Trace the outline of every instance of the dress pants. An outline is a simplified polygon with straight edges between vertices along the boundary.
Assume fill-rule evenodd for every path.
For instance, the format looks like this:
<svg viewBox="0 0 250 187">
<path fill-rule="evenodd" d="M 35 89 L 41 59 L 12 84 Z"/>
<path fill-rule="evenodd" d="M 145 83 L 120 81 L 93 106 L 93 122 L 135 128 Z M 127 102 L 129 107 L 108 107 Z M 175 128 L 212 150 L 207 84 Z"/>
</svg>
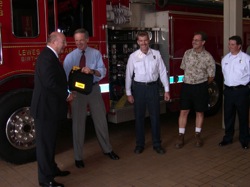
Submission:
<svg viewBox="0 0 250 187">
<path fill-rule="evenodd" d="M 235 128 L 234 126 L 236 117 L 236 112 L 237 112 L 239 120 L 239 141 L 242 143 L 247 143 L 248 145 L 249 137 L 249 126 L 248 128 L 249 120 L 249 89 L 247 85 L 246 87 L 236 88 L 234 88 L 226 87 L 224 91 L 224 115 L 225 131 L 225 135 L 223 139 L 225 141 L 232 141 L 234 136 Z"/>
<path fill-rule="evenodd" d="M 36 153 L 38 165 L 38 181 L 42 183 L 48 182 L 53 180 L 55 175 L 57 172 L 59 170 L 55 161 L 55 151 L 56 145 L 57 131 L 59 123 L 60 122 L 52 119 L 50 120 L 45 120 L 35 119 L 36 140 Z"/>
<path fill-rule="evenodd" d="M 144 128 L 146 109 L 147 107 L 150 116 L 151 126 L 153 145 L 153 147 L 157 147 L 161 146 L 160 131 L 159 117 L 160 113 L 160 102 L 158 84 L 156 83 L 154 84 L 147 85 L 139 84 L 135 84 L 133 85 L 134 107 L 135 116 L 136 136 L 136 146 L 144 147 L 145 145 L 145 128 Z"/>
<path fill-rule="evenodd" d="M 99 143 L 104 153 L 107 153 L 112 151 L 112 147 L 109 140 L 108 123 L 107 125 L 106 111 L 104 103 L 102 97 L 100 89 L 99 84 L 95 84 L 91 93 L 87 95 L 82 94 L 77 92 L 76 94 L 76 98 L 72 101 L 72 116 L 73 124 L 72 128 L 73 132 L 73 138 L 74 152 L 75 160 L 82 160 L 83 158 L 83 154 L 84 152 L 83 147 L 85 136 L 85 132 L 87 112 L 87 106 L 89 106 L 90 111 L 92 119 L 93 119 L 95 130 L 97 137 Z"/>
</svg>

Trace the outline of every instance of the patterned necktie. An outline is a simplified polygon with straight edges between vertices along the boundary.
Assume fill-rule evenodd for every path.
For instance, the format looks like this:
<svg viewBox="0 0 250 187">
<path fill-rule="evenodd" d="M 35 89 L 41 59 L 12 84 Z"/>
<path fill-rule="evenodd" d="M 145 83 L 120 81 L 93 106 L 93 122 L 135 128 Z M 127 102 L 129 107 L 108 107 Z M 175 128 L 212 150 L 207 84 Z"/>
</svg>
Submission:
<svg viewBox="0 0 250 187">
<path fill-rule="evenodd" d="M 80 60 L 79 67 L 82 68 L 86 66 L 86 59 L 84 54 L 85 52 L 83 49 L 81 59 Z"/>
</svg>

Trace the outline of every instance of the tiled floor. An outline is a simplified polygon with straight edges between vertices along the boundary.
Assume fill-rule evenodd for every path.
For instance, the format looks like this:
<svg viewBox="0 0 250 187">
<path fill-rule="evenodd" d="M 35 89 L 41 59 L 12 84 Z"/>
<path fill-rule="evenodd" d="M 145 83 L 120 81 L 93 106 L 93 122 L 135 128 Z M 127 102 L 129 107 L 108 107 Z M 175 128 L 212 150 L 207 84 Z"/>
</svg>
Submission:
<svg viewBox="0 0 250 187">
<path fill-rule="evenodd" d="M 250 186 L 250 150 L 243 150 L 238 140 L 238 131 L 236 131 L 234 143 L 225 147 L 219 147 L 218 144 L 221 140 L 224 133 L 222 126 L 221 111 L 218 115 L 211 117 L 205 119 L 202 137 L 204 138 L 205 143 L 202 148 L 198 148 L 194 147 L 194 117 L 190 116 L 185 138 L 186 142 L 185 146 L 181 149 L 177 150 L 174 146 L 178 131 L 177 122 L 178 118 L 178 114 L 169 114 L 161 116 L 162 135 L 163 145 L 167 151 L 165 155 L 159 155 L 152 150 L 150 124 L 148 118 L 146 121 L 146 144 L 145 151 L 139 155 L 134 154 L 133 151 L 135 145 L 134 128 L 134 121 L 117 125 L 113 124 L 109 125 L 111 143 L 115 152 L 121 157 L 120 160 L 114 161 L 103 155 L 96 138 L 93 127 L 88 125 L 84 157 L 85 169 L 77 169 L 74 165 L 70 125 L 66 126 L 60 131 L 56 159 L 58 164 L 61 169 L 71 171 L 71 175 L 66 177 L 56 178 L 56 181 L 63 183 L 66 187 L 172 187 L 183 187 L 185 186 L 190 187 L 201 186 L 208 187 L 212 186 L 217 187 L 246 187 Z M 23 165 L 13 165 L 0 160 L 0 187 L 31 187 L 38 186 L 37 177 L 37 167 L 36 162 Z"/>
</svg>

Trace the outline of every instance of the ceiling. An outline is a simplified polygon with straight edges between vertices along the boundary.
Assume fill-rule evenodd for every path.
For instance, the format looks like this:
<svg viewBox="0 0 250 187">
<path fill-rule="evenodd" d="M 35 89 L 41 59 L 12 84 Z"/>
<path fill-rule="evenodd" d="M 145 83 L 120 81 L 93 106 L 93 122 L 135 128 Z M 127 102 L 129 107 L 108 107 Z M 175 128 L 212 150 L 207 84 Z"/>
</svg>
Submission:
<svg viewBox="0 0 250 187">
<path fill-rule="evenodd" d="M 180 5 L 187 6 L 203 7 L 207 7 L 212 8 L 221 9 L 223 8 L 223 4 L 224 0 L 156 0 L 158 4 L 161 7 L 165 7 L 167 5 Z M 250 0 L 242 0 L 243 2 L 243 8 L 248 7 L 250 4 Z M 150 1 L 148 0 L 143 0 L 146 1 Z M 154 1 L 156 1 L 155 0 L 151 0 Z"/>
<path fill-rule="evenodd" d="M 196 3 L 194 2 L 199 3 L 203 3 L 201 2 L 206 3 L 210 3 L 223 4 L 223 1 L 225 0 L 189 0 L 189 2 L 191 2 Z M 243 0 L 243 5 L 250 4 L 250 0 Z M 187 1 L 188 3 L 188 0 Z"/>
<path fill-rule="evenodd" d="M 217 5 L 222 6 L 223 4 L 223 0 L 168 0 L 166 1 L 170 4 L 176 4 L 187 5 L 202 6 L 210 5 L 211 6 L 219 6 Z"/>
<path fill-rule="evenodd" d="M 214 3 L 223 4 L 223 1 L 225 0 L 165 0 L 171 2 L 177 1 L 175 2 L 183 2 L 198 3 L 203 3 L 201 2 L 206 3 Z M 243 0 L 243 5 L 245 3 L 249 3 L 250 1 L 250 0 Z"/>
</svg>

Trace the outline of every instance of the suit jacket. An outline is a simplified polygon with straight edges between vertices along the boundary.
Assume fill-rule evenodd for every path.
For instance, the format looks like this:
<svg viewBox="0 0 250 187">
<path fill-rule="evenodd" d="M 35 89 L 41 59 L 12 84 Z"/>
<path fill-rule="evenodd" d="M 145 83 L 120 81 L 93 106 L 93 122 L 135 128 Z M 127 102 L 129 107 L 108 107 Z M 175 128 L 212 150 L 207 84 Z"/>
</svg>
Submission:
<svg viewBox="0 0 250 187">
<path fill-rule="evenodd" d="M 66 75 L 62 65 L 57 57 L 54 53 L 50 48 L 46 47 L 41 53 L 38 57 L 35 68 L 35 83 L 32 100 L 31 105 L 31 114 L 35 119 L 50 120 L 48 119 L 59 120 L 67 118 L 67 101 L 66 101 L 68 94 L 67 90 L 68 88 Z"/>
</svg>

